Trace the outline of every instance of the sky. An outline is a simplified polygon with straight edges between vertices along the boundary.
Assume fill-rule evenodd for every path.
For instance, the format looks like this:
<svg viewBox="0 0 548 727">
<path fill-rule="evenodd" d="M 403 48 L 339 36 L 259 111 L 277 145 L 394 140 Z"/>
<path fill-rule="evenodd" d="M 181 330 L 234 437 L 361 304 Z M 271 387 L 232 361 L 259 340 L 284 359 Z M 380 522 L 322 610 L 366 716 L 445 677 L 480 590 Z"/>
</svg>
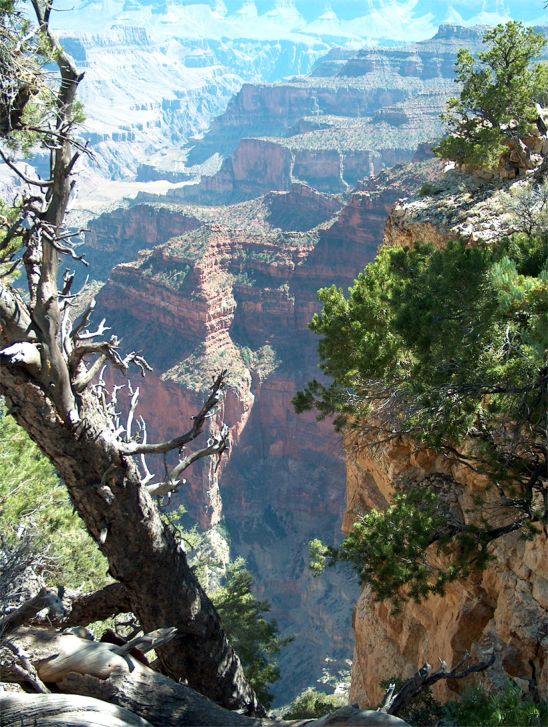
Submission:
<svg viewBox="0 0 548 727">
<path fill-rule="evenodd" d="M 58 28 L 96 32 L 117 24 L 161 28 L 166 34 L 177 27 L 178 34 L 208 37 L 286 37 L 289 33 L 329 35 L 351 38 L 390 39 L 402 42 L 420 40 L 432 37 L 441 23 L 469 25 L 492 25 L 512 19 L 535 25 L 548 24 L 548 12 L 544 7 L 544 0 L 267 0 L 57 0 L 56 7 L 68 11 L 58 13 L 55 22 Z"/>
</svg>

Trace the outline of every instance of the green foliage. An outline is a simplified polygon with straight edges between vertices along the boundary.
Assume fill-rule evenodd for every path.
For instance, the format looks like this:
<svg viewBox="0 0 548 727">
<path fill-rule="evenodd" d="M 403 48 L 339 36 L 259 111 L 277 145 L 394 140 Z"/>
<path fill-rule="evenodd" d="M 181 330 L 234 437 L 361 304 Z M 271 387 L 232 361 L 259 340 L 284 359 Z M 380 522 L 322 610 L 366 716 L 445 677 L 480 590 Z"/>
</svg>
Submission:
<svg viewBox="0 0 548 727">
<path fill-rule="evenodd" d="M 12 258 L 22 244 L 22 236 L 20 231 L 15 229 L 20 218 L 21 211 L 19 207 L 6 205 L 4 201 L 0 199 L 0 275 L 4 281 L 10 282 L 10 278 L 15 274 L 9 272 L 13 265 Z"/>
<path fill-rule="evenodd" d="M 475 468 L 497 484 L 503 502 L 511 503 L 501 526 L 495 509 L 478 510 L 468 524 L 444 504 L 443 489 L 435 479 L 405 485 L 385 512 L 373 510 L 359 520 L 338 550 L 327 548 L 318 541 L 311 543 L 312 568 L 316 571 L 337 560 L 350 561 L 378 599 L 390 598 L 397 609 L 405 598 L 420 600 L 432 592 L 442 593 L 447 582 L 466 575 L 471 567 L 481 569 L 488 563 L 490 541 L 516 529 L 526 538 L 535 535 L 535 524 L 545 517 L 541 476 L 543 469 L 542 438 L 546 420 L 546 352 L 548 344 L 548 275 L 546 235 L 517 235 L 493 244 L 470 247 L 455 241 L 440 251 L 423 244 L 410 249 L 386 248 L 359 276 L 346 296 L 334 286 L 318 292 L 324 309 L 314 317 L 310 327 L 322 337 L 319 347 L 322 370 L 333 380 L 330 385 L 313 381 L 293 401 L 299 410 L 316 407 L 321 416 L 335 413 L 338 426 L 350 423 L 371 432 L 374 440 L 406 433 L 426 445 L 459 456 L 459 444 L 473 436 Z M 448 565 L 443 571 L 430 565 L 427 552 L 434 545 L 446 553 Z"/>
<path fill-rule="evenodd" d="M 434 185 L 430 183 L 424 183 L 420 188 L 418 194 L 419 196 L 423 197 L 432 195 L 435 189 Z"/>
<path fill-rule="evenodd" d="M 319 718 L 329 713 L 346 705 L 348 700 L 341 695 L 323 693 L 318 691 L 313 688 L 308 688 L 295 698 L 286 711 L 282 714 L 282 719 L 289 720 Z"/>
<path fill-rule="evenodd" d="M 41 137 L 36 132 L 36 127 L 42 124 L 54 111 L 54 96 L 47 83 L 43 66 L 53 59 L 51 45 L 46 35 L 38 31 L 34 33 L 30 32 L 31 24 L 20 8 L 20 3 L 7 0 L 0 5 L 0 26 L 2 37 L 0 48 L 0 135 L 7 138 L 7 145 L 10 150 L 29 155 Z"/>
<path fill-rule="evenodd" d="M 532 61 L 540 55 L 546 43 L 546 39 L 531 28 L 525 28 L 522 23 L 511 21 L 500 25 L 484 33 L 483 42 L 487 48 L 476 60 L 466 48 L 459 51 L 456 67 L 456 79 L 462 86 L 460 97 L 451 99 L 444 118 L 449 128 L 449 134 L 435 150 L 439 156 L 475 167 L 496 169 L 501 155 L 505 150 L 509 139 L 523 136 L 529 132 L 536 117 L 535 102 L 545 101 L 547 85 L 547 70 L 544 64 L 532 65 Z"/>
<path fill-rule="evenodd" d="M 276 622 L 265 620 L 264 615 L 271 608 L 267 602 L 256 600 L 251 591 L 253 579 L 250 573 L 245 569 L 245 562 L 240 558 L 230 564 L 227 570 L 223 587 L 209 595 L 218 611 L 231 643 L 241 659 L 246 675 L 256 692 L 261 703 L 268 707 L 272 701 L 272 695 L 267 687 L 278 679 L 280 674 L 275 660 L 280 651 L 291 639 L 279 637 Z"/>
<path fill-rule="evenodd" d="M 418 486 L 415 482 L 407 491 L 397 493 L 389 507 L 383 511 L 373 509 L 357 520 L 338 550 L 325 545 L 318 539 L 310 542 L 310 567 L 315 575 L 320 575 L 324 568 L 339 561 L 350 563 L 358 574 L 362 583 L 369 585 L 377 600 L 390 600 L 396 614 L 404 601 L 410 599 L 419 602 L 432 593 L 443 595 L 447 583 L 467 575 L 472 567 L 478 569 L 484 568 L 490 557 L 487 547 L 491 539 L 482 528 L 457 521 L 438 492 L 431 490 L 427 481 Z M 447 556 L 448 564 L 445 568 L 433 567 L 428 556 L 431 545 Z"/>
<path fill-rule="evenodd" d="M 444 719 L 460 727 L 525 727 L 537 725 L 540 727 L 548 722 L 548 706 L 546 702 L 538 704 L 524 697 L 520 689 L 513 682 L 508 682 L 504 688 L 495 692 L 490 692 L 480 687 L 476 687 L 465 693 L 461 701 L 448 703 L 443 709 Z"/>
<path fill-rule="evenodd" d="M 387 414 L 394 429 L 409 432 L 432 447 L 463 439 L 475 423 L 478 415 L 490 416 L 503 411 L 520 419 L 525 400 L 530 404 L 528 420 L 538 422 L 543 413 L 534 403 L 539 372 L 544 364 L 543 353 L 548 343 L 545 321 L 548 291 L 547 238 L 518 235 L 498 243 L 469 247 L 456 240 L 440 251 L 426 244 L 409 249 L 387 247 L 358 277 L 347 296 L 334 286 L 318 291 L 324 309 L 313 317 L 310 328 L 322 337 L 319 344 L 321 368 L 334 382 L 328 386 L 313 381 L 294 401 L 298 409 L 317 407 L 321 415 L 334 414 L 358 416 L 370 413 L 372 403 L 388 399 Z"/>
<path fill-rule="evenodd" d="M 370 584 L 379 600 L 392 599 L 397 607 L 402 588 L 405 595 L 419 601 L 432 591 L 442 593 L 444 584 L 456 576 L 456 568 L 449 572 L 439 571 L 433 577 L 426 556 L 426 550 L 432 543 L 433 533 L 438 533 L 447 525 L 443 507 L 435 493 L 414 489 L 409 492 L 396 494 L 391 505 L 384 511 L 371 510 L 355 524 L 339 550 L 338 557 L 353 564 L 360 576 L 361 581 Z"/>
<path fill-rule="evenodd" d="M 0 409 L 0 528 L 5 545 L 13 544 L 24 532 L 32 535 L 37 550 L 47 556 L 47 571 L 43 574 L 51 585 L 59 583 L 71 588 L 81 587 L 85 590 L 91 590 L 106 584 L 110 580 L 106 574 L 108 565 L 95 544 L 84 529 L 79 518 L 73 510 L 65 488 L 48 459 L 41 453 L 22 428 L 17 425 L 13 418 Z"/>
</svg>

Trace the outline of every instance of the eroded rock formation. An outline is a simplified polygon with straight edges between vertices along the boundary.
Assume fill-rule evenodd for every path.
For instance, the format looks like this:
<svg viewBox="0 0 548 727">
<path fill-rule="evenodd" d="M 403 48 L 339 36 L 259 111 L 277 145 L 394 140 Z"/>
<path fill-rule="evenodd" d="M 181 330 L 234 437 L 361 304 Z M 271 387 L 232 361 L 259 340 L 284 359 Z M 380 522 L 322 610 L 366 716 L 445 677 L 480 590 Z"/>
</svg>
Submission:
<svg viewBox="0 0 548 727">
<path fill-rule="evenodd" d="M 187 163 L 203 163 L 212 153 L 221 151 L 226 157 L 220 170 L 200 183 L 174 192 L 174 198 L 214 203 L 246 199 L 271 189 L 288 190 L 293 180 L 302 181 L 326 192 L 346 192 L 364 178 L 378 173 L 383 169 L 412 159 L 418 145 L 441 136 L 442 128 L 439 116 L 454 91 L 454 66 L 458 49 L 464 46 L 475 52 L 481 44 L 482 29 L 464 29 L 454 26 L 443 26 L 432 39 L 401 48 L 364 49 L 356 54 L 342 49 L 335 49 L 319 60 L 308 77 L 299 77 L 276 84 L 247 84 L 231 99 L 225 112 L 214 119 L 208 132 L 190 151 Z"/>
<path fill-rule="evenodd" d="M 223 520 L 228 529 L 234 554 L 244 555 L 255 575 L 259 595 L 269 599 L 283 631 L 299 636 L 284 658 L 286 680 L 280 689 L 293 693 L 321 675 L 326 658 L 335 659 L 337 669 L 351 653 L 350 612 L 357 593 L 355 584 L 336 573 L 315 581 L 307 570 L 307 541 L 322 534 L 337 539 L 343 510 L 342 485 L 344 474 L 341 445 L 330 424 L 294 414 L 290 399 L 307 380 L 316 375 L 316 339 L 306 328 L 317 307 L 316 290 L 333 282 L 347 288 L 361 268 L 375 256 L 387 212 L 396 199 L 437 175 L 438 163 L 427 162 L 377 176 L 360 187 L 345 201 L 336 196 L 322 194 L 305 185 L 293 185 L 289 191 L 269 193 L 258 199 L 222 208 L 192 206 L 166 212 L 160 205 L 138 205 L 123 212 L 134 229 L 147 231 L 150 248 L 133 261 L 116 266 L 98 298 L 98 308 L 111 324 L 124 332 L 124 346 L 146 349 L 155 371 L 141 388 L 141 410 L 152 432 L 169 437 L 193 411 L 198 391 L 221 366 L 229 369 L 230 385 L 221 415 L 230 426 L 234 446 L 217 471 L 196 468 L 179 498 L 204 528 Z M 201 225 L 161 244 L 154 221 L 168 214 L 170 230 L 198 219 Z M 104 216 L 91 225 L 97 240 L 104 235 L 111 218 Z"/>
</svg>

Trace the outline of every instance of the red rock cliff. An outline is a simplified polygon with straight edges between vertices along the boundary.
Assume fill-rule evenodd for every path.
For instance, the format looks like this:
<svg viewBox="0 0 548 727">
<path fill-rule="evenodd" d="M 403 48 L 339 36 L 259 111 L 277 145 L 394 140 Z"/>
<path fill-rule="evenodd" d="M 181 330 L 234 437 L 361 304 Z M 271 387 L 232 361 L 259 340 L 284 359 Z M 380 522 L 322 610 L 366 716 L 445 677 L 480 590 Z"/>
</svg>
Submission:
<svg viewBox="0 0 548 727">
<path fill-rule="evenodd" d="M 353 194 L 342 208 L 339 198 L 326 196 L 302 185 L 217 212 L 217 223 L 208 222 L 142 254 L 136 262 L 116 266 L 97 303 L 113 327 L 124 332 L 124 347 L 147 350 L 156 373 L 150 388 L 142 386 L 142 412 L 148 423 L 150 436 L 169 436 L 179 431 L 196 404 L 198 393 L 217 369 L 228 368 L 231 382 L 223 414 L 231 428 L 234 445 L 213 479 L 209 470 L 193 472 L 180 498 L 203 526 L 223 519 L 230 533 L 234 552 L 245 556 L 256 575 L 259 592 L 272 601 L 273 613 L 285 632 L 299 633 L 300 639 L 286 656 L 286 680 L 280 688 L 302 688 L 310 682 L 312 669 L 320 677 L 324 657 L 342 659 L 350 654 L 350 612 L 356 588 L 334 572 L 323 582 L 312 580 L 306 565 L 307 540 L 322 534 L 336 538 L 344 508 L 341 485 L 344 477 L 341 443 L 328 423 L 318 423 L 314 416 L 296 417 L 291 406 L 292 396 L 316 373 L 316 339 L 306 328 L 317 306 L 316 288 L 334 282 L 347 287 L 365 264 L 374 257 L 387 210 L 402 190 L 415 188 L 430 167 L 409 167 L 393 191 L 394 174 L 388 171 Z M 192 208 L 195 218 L 202 212 Z"/>
</svg>

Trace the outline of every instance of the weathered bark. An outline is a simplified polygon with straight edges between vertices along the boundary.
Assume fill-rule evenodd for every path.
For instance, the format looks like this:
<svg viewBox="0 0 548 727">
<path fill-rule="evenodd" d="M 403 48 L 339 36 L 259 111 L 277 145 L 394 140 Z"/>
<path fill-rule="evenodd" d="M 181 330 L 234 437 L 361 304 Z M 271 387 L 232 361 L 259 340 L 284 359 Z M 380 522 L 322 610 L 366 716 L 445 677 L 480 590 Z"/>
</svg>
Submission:
<svg viewBox="0 0 548 727">
<path fill-rule="evenodd" d="M 106 682 L 91 678 L 72 675 L 66 681 L 66 686 L 72 693 L 80 690 L 98 693 L 131 705 L 135 711 L 92 697 L 73 693 L 68 694 L 29 695 L 23 694 L 0 696 L 0 727 L 34 727 L 39 724 L 86 727 L 195 727 L 386 727 L 410 727 L 408 723 L 393 716 L 378 711 L 362 710 L 351 706 L 342 708 L 320 719 L 287 722 L 253 718 L 224 710 L 200 695 L 189 690 L 186 698 L 181 694 L 186 688 L 176 684 L 174 693 L 171 688 L 173 684 L 167 686 L 154 684 L 160 691 L 155 696 L 149 684 L 129 685 L 130 680 L 119 676 L 113 677 Z M 150 715 L 150 721 L 138 715 L 138 710 Z"/>
<path fill-rule="evenodd" d="M 106 680 L 75 674 L 69 675 L 57 685 L 64 692 L 91 696 L 119 705 L 144 718 L 152 724 L 164 727 L 177 727 L 188 725 L 215 727 L 270 727 L 274 722 L 264 718 L 254 718 L 224 709 L 217 704 L 187 687 L 151 670 L 142 669 L 136 674 L 115 672 Z"/>
<path fill-rule="evenodd" d="M 81 727 L 150 727 L 150 723 L 127 710 L 90 697 L 56 694 L 40 695 L 11 694 L 0 697 L 0 727 L 36 727 L 36 725 L 48 725 L 62 727 L 66 727 L 71 725 Z"/>
<path fill-rule="evenodd" d="M 128 590 L 120 583 L 112 583 L 94 592 L 72 596 L 70 593 L 63 598 L 64 605 L 67 606 L 66 601 L 69 602 L 67 615 L 59 622 L 64 626 L 85 626 L 96 621 L 102 621 L 119 614 L 131 612 L 132 608 Z"/>
<path fill-rule="evenodd" d="M 127 675 L 113 674 L 106 682 L 88 676 L 70 675 L 58 686 L 75 694 L 87 694 L 123 706 L 146 719 L 156 727 L 284 727 L 302 725 L 308 727 L 338 726 L 355 727 L 409 727 L 405 721 L 391 715 L 371 710 L 361 710 L 355 706 L 344 707 L 320 719 L 302 720 L 288 722 L 249 717 L 233 712 L 228 712 L 201 695 L 194 692 L 183 685 L 176 685 L 171 681 L 160 675 L 156 675 L 151 679 L 149 674 L 139 673 L 138 678 L 134 679 Z"/>
<path fill-rule="evenodd" d="M 23 627 L 12 634 L 13 644 L 18 653 L 25 653 L 31 669 L 36 670 L 37 677 L 50 684 L 54 681 L 56 690 L 72 695 L 60 703 L 63 709 L 78 708 L 84 716 L 80 724 L 95 724 L 93 715 L 85 712 L 86 704 L 72 701 L 74 695 L 102 700 L 108 715 L 112 703 L 146 720 L 148 724 L 160 727 L 269 727 L 306 724 L 310 727 L 321 727 L 325 725 L 353 725 L 357 727 L 387 727 L 391 725 L 405 727 L 406 723 L 394 717 L 376 711 L 362 710 L 354 706 L 344 707 L 318 720 L 283 722 L 248 716 L 227 710 L 185 685 L 176 682 L 144 665 L 126 652 L 130 645 L 119 647 L 101 642 L 93 642 L 73 635 L 35 627 Z M 40 713 L 38 700 L 30 699 L 28 711 L 24 695 L 19 695 L 16 702 L 21 717 L 26 720 L 28 713 L 41 724 L 47 721 Z M 50 694 L 43 700 L 45 716 L 51 707 Z M 152 634 L 150 646 L 163 634 Z M 0 659 L 0 681 L 6 677 Z M 0 710 L 2 714 L 3 701 L 0 696 Z M 91 702 L 92 711 L 97 705 Z M 33 724 L 24 720 L 23 724 Z"/>
<path fill-rule="evenodd" d="M 50 589 L 42 588 L 38 594 L 32 598 L 24 602 L 21 606 L 0 619 L 0 638 L 4 637 L 17 628 L 30 620 L 40 611 L 46 608 L 50 611 L 56 611 L 58 615 L 62 615 L 63 609 L 63 605 L 55 592 Z"/>
<path fill-rule="evenodd" d="M 60 74 L 53 126 L 45 122 L 40 134 L 50 152 L 50 180 L 28 179 L 2 151 L 2 157 L 30 188 L 24 203 L 18 230 L 26 252 L 22 256 L 28 284 L 28 302 L 14 290 L 0 281 L 0 390 L 12 414 L 56 466 L 87 529 L 108 560 L 111 575 L 128 590 L 130 606 L 146 632 L 165 626 L 177 627 L 177 639 L 159 649 L 159 659 L 165 673 L 187 682 L 228 708 L 262 713 L 260 705 L 224 632 L 217 613 L 189 567 L 183 551 L 163 522 L 131 456 L 140 452 L 165 452 L 174 447 L 181 448 L 201 433 L 209 410 L 215 406 L 222 376 L 205 408 L 196 416 L 188 433 L 165 444 L 145 445 L 132 440 L 129 424 L 123 440 L 110 418 L 104 400 L 91 391 L 97 363 L 109 359 L 125 372 L 129 360 L 144 368 L 143 359 L 134 353 L 123 359 L 116 352 L 118 340 L 100 341 L 104 326 L 94 333 L 87 330 L 92 305 L 72 331 L 68 301 L 71 279 L 66 280 L 61 294 L 58 290 L 59 259 L 62 253 L 77 257 L 70 243 L 70 234 L 62 227 L 74 181 L 74 165 L 83 147 L 74 138 L 74 102 L 82 76 L 50 32 L 49 23 L 53 0 L 31 0 L 39 27 L 52 52 Z M 166 480 L 173 490 L 174 480 L 193 459 L 224 451 L 228 437 L 223 431 L 207 446 L 183 458 Z M 0 262 L 14 262 L 13 252 Z"/>
<path fill-rule="evenodd" d="M 420 693 L 428 689 L 440 680 L 461 680 L 473 673 L 481 672 L 492 666 L 495 660 L 495 654 L 491 653 L 489 657 L 483 661 L 465 666 L 469 659 L 468 652 L 458 665 L 451 670 L 447 670 L 446 665 L 442 663 L 441 668 L 431 674 L 430 664 L 424 664 L 412 677 L 405 681 L 396 693 L 395 684 L 390 685 L 386 692 L 383 704 L 379 711 L 392 715 L 396 715 L 413 702 Z"/>
<path fill-rule="evenodd" d="M 227 639 L 216 611 L 189 567 L 184 553 L 161 522 L 157 508 L 141 481 L 139 473 L 131 458 L 121 455 L 107 422 L 94 396 L 86 391 L 81 408 L 87 415 L 77 430 L 61 421 L 52 403 L 24 367 L 6 364 L 1 369 L 0 391 L 5 397 L 11 412 L 55 465 L 66 484 L 75 507 L 83 519 L 88 530 L 108 560 L 111 575 L 126 587 L 133 612 L 147 632 L 168 625 L 178 628 L 178 635 L 173 642 L 159 650 L 159 658 L 165 673 L 176 679 L 185 678 L 191 686 L 228 708 L 256 712 L 259 707 L 253 691 L 247 683 L 239 661 Z M 114 496 L 108 504 L 101 490 L 106 484 Z M 106 530 L 104 543 L 100 534 Z"/>
</svg>

